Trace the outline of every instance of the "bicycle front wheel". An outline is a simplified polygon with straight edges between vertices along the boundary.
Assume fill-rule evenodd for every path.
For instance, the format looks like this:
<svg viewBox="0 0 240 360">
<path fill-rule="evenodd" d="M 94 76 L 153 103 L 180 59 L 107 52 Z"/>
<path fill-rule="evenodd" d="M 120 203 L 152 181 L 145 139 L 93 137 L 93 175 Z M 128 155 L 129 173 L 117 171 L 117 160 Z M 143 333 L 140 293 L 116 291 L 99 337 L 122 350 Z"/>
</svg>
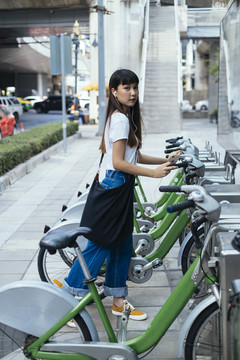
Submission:
<svg viewBox="0 0 240 360">
<path fill-rule="evenodd" d="M 186 273 L 196 258 L 198 254 L 199 250 L 197 249 L 195 244 L 195 240 L 193 236 L 191 236 L 186 245 L 183 251 L 181 259 L 181 264 L 183 276 Z M 198 235 L 201 241 L 203 241 L 205 235 L 204 234 L 204 228 L 200 228 L 198 231 Z"/>
<path fill-rule="evenodd" d="M 185 349 L 185 360 L 223 360 L 222 347 L 222 338 L 221 315 L 221 311 L 216 301 L 203 310 L 195 320 L 190 329 L 186 340 Z"/>
<path fill-rule="evenodd" d="M 34 342 L 37 338 L 31 334 L 27 334 L 23 332 L 2 324 L 0 324 L 0 359 L 5 360 L 19 360 L 30 359 L 26 355 L 27 347 Z M 93 340 L 87 325 L 79 313 L 73 320 L 75 327 L 65 326 L 57 332 L 54 336 L 49 339 L 49 341 L 60 342 L 68 342 L 72 341 L 78 342 L 91 341 Z"/>
</svg>

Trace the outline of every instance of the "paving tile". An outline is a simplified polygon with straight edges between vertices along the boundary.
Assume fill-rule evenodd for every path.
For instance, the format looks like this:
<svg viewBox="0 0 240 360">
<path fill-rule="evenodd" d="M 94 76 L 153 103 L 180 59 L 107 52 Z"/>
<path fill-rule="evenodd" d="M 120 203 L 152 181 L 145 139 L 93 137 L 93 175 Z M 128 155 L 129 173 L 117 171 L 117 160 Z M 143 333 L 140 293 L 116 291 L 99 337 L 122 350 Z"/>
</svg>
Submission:
<svg viewBox="0 0 240 360">
<path fill-rule="evenodd" d="M 4 275 L 11 274 L 21 274 L 25 273 L 28 267 L 29 263 L 29 261 L 25 260 L 26 261 L 12 260 L 1 260 L 0 265 L 0 274 L 6 274 Z"/>
</svg>

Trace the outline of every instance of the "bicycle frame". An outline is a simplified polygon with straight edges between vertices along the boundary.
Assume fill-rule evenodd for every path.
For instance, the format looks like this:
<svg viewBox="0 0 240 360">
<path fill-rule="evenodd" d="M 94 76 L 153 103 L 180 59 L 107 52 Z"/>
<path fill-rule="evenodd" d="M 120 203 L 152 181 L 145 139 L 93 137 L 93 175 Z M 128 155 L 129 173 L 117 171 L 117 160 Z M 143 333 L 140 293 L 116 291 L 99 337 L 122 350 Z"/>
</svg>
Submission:
<svg viewBox="0 0 240 360">
<path fill-rule="evenodd" d="M 156 258 L 158 258 L 163 259 L 167 254 L 173 246 L 187 225 L 190 220 L 190 216 L 188 214 L 187 210 L 183 210 L 179 215 L 176 220 L 173 224 L 159 246 L 158 246 L 154 252 L 149 255 L 148 254 L 145 258 L 150 262 Z M 173 217 L 177 217 L 176 213 L 172 213 L 171 215 L 176 215 Z"/>
<path fill-rule="evenodd" d="M 162 206 L 162 207 L 156 214 L 148 216 L 145 215 L 145 211 L 143 206 L 141 203 L 140 198 L 138 194 L 136 189 L 134 187 L 134 194 L 137 204 L 137 210 L 139 210 L 142 218 L 146 218 L 150 219 L 154 221 L 158 221 L 164 218 L 164 217 L 167 213 L 167 207 L 173 203 L 178 195 L 174 193 L 164 193 L 160 198 L 154 205 L 158 208 Z M 173 185 L 180 186 L 182 185 L 185 177 L 185 174 L 180 171 L 182 170 L 178 170 L 176 174 L 174 176 L 169 184 L 169 186 Z M 144 201 L 145 201 L 146 197 L 140 182 L 139 178 L 137 176 L 136 181 L 138 185 Z"/>
<path fill-rule="evenodd" d="M 199 268 L 199 257 L 198 257 L 181 280 L 158 313 L 146 331 L 141 335 L 131 340 L 124 342 L 124 344 L 130 347 L 138 354 L 142 353 L 148 350 L 158 342 L 164 335 L 168 329 L 180 313 L 188 301 L 192 296 L 197 287 L 204 277 L 203 272 L 199 277 L 199 281 L 197 285 L 194 285 L 192 278 L 194 271 Z M 65 360 L 90 360 L 95 359 L 82 353 L 71 353 L 71 344 L 65 343 L 65 353 L 48 352 L 39 350 L 49 339 L 71 319 L 81 311 L 93 298 L 105 329 L 108 336 L 109 342 L 117 343 L 117 340 L 103 305 L 101 301 L 94 283 L 92 282 L 88 283 L 89 289 L 89 293 L 82 298 L 76 306 L 55 325 L 27 348 L 28 354 L 31 354 L 30 358 Z M 66 349 L 69 345 L 69 353 L 66 353 Z M 97 346 L 97 342 L 93 344 Z M 97 347 L 96 349 L 96 357 L 97 355 Z M 90 346 L 91 342 L 87 344 Z"/>
</svg>

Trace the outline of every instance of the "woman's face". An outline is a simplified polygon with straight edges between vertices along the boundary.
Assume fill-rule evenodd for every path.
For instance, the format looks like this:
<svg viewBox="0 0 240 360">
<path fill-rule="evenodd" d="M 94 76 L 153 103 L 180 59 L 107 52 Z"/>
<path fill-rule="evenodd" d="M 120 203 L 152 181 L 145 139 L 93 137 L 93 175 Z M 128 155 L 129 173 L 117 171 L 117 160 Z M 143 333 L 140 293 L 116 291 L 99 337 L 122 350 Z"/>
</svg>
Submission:
<svg viewBox="0 0 240 360">
<path fill-rule="evenodd" d="M 138 98 L 139 91 L 138 88 L 138 84 L 134 83 L 136 84 L 126 84 L 124 85 L 120 84 L 117 89 L 112 89 L 112 93 L 115 94 L 116 91 L 116 96 L 118 100 L 123 106 L 126 109 L 134 106 Z"/>
</svg>

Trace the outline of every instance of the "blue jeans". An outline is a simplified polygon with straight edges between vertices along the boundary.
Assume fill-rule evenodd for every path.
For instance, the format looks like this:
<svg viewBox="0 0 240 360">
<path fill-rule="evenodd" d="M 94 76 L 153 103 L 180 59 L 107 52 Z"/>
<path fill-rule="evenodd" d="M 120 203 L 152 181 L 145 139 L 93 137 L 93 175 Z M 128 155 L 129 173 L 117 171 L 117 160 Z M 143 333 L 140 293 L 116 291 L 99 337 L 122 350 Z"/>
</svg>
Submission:
<svg viewBox="0 0 240 360">
<path fill-rule="evenodd" d="M 129 266 L 132 254 L 132 235 L 122 244 L 109 248 L 104 248 L 93 243 L 94 242 L 89 241 L 87 246 L 83 253 L 86 262 L 93 278 L 97 277 L 98 274 L 106 259 L 106 271 L 104 289 L 104 294 L 107 296 L 123 297 L 128 295 L 128 288 L 126 284 Z M 88 291 L 88 287 L 83 283 L 84 277 L 82 270 L 77 259 L 74 263 L 67 278 L 64 279 L 63 289 L 71 294 L 79 296 L 84 296 Z M 113 188 L 121 185 L 128 180 L 129 174 L 119 171 L 107 170 L 106 175 L 101 184 L 104 188 Z"/>
</svg>

